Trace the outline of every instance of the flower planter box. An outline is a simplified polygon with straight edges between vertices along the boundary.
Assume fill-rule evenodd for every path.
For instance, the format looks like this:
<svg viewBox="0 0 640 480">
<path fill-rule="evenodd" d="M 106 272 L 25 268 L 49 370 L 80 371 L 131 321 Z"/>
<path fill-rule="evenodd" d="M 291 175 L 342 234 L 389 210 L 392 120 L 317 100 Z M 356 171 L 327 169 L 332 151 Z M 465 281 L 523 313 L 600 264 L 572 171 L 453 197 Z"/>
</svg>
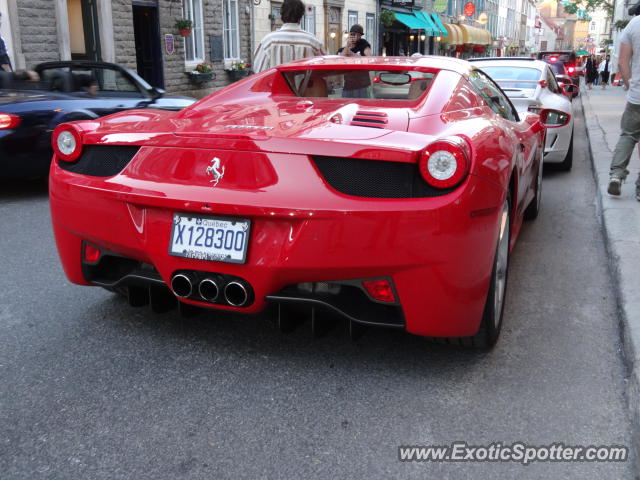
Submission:
<svg viewBox="0 0 640 480">
<path fill-rule="evenodd" d="M 227 70 L 227 72 L 231 80 L 235 82 L 249 75 L 249 70 L 247 69 L 243 69 L 241 70 Z"/>
<path fill-rule="evenodd" d="M 200 84 L 213 80 L 215 77 L 214 72 L 204 73 L 200 73 L 190 72 L 189 74 L 188 72 L 190 82 L 196 84 Z"/>
</svg>

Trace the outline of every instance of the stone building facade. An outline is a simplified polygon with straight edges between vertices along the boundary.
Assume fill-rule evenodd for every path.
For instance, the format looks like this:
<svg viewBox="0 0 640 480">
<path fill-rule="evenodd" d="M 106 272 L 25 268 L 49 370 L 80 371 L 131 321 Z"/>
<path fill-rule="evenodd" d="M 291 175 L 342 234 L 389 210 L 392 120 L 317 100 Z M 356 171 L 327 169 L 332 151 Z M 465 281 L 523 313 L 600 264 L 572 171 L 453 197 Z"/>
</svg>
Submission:
<svg viewBox="0 0 640 480">
<path fill-rule="evenodd" d="M 251 22 L 252 0 L 1 0 L 6 6 L 2 13 L 7 25 L 3 25 L 3 36 L 9 36 L 10 54 L 16 68 L 31 68 L 44 61 L 78 59 L 102 60 L 117 63 L 136 71 L 152 85 L 162 87 L 169 93 L 203 97 L 234 80 L 225 69 L 234 61 L 251 59 L 251 40 L 248 26 Z M 190 37 L 182 37 L 174 26 L 177 18 L 187 18 L 193 21 L 193 29 Z M 204 78 L 190 73 L 203 61 L 214 67 L 211 80 L 195 82 Z"/>
</svg>

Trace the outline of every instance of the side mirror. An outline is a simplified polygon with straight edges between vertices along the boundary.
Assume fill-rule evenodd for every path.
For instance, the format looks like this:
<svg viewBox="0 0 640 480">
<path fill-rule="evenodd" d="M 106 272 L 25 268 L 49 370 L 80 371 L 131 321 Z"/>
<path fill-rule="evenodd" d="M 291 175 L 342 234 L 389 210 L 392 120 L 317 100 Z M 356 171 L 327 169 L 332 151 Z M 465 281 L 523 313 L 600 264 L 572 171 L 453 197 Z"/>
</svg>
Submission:
<svg viewBox="0 0 640 480">
<path fill-rule="evenodd" d="M 544 127 L 549 128 L 557 128 L 562 127 L 566 125 L 570 122 L 571 116 L 567 113 L 558 110 L 550 109 L 543 109 L 540 113 L 540 120 Z"/>
<path fill-rule="evenodd" d="M 566 84 L 562 86 L 563 93 L 571 98 L 573 95 L 577 95 L 579 91 L 579 87 L 577 85 L 571 84 Z"/>
</svg>

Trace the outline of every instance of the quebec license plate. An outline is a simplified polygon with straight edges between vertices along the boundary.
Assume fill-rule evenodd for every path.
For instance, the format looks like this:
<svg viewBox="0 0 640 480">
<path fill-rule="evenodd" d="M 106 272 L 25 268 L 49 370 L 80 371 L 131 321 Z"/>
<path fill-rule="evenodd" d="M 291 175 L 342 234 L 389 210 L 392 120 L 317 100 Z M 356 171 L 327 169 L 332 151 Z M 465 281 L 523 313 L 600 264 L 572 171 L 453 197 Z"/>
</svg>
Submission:
<svg viewBox="0 0 640 480">
<path fill-rule="evenodd" d="M 207 216 L 188 214 L 174 213 L 169 251 L 169 255 L 205 260 L 235 263 L 245 263 L 250 229 L 250 220 Z"/>
</svg>

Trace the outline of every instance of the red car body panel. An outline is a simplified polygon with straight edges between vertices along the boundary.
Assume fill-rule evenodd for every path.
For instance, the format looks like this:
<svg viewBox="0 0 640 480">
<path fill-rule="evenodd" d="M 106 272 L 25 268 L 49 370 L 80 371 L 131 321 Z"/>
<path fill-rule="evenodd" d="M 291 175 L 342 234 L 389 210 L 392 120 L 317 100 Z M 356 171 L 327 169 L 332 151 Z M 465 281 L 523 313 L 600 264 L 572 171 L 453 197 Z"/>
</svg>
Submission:
<svg viewBox="0 0 640 480">
<path fill-rule="evenodd" d="M 255 291 L 255 301 L 245 308 L 211 304 L 191 299 L 179 299 L 186 304 L 255 314 L 266 307 L 265 297 L 295 283 L 389 277 L 395 288 L 408 333 L 433 336 L 471 336 L 478 330 L 488 290 L 497 240 L 500 209 L 510 189 L 513 203 L 511 245 L 516 240 L 524 209 L 532 198 L 543 132 L 535 114 L 515 123 L 496 115 L 471 88 L 465 78 L 467 63 L 440 59 L 395 59 L 393 65 L 377 57 L 358 65 L 348 59 L 322 58 L 297 62 L 240 81 L 178 113 L 130 111 L 93 122 L 78 122 L 84 145 L 140 145 L 138 153 L 119 174 L 105 178 L 78 174 L 65 170 L 54 156 L 50 174 L 50 198 L 54 233 L 65 273 L 73 283 L 89 285 L 82 268 L 82 242 L 89 242 L 116 254 L 153 265 L 167 285 L 177 270 L 209 271 L 244 278 Z M 322 156 L 417 164 L 424 149 L 435 140 L 456 135 L 466 140 L 471 148 L 471 171 L 462 184 L 445 195 L 421 198 L 363 198 L 339 192 L 328 183 L 311 158 Z M 386 101 L 294 97 L 279 71 L 325 66 L 357 68 L 418 68 L 438 72 L 427 96 L 412 102 L 395 103 Z M 245 264 L 224 263 L 168 255 L 174 212 L 251 219 L 250 241 Z M 385 112 L 389 121 L 385 129 L 349 125 L 354 115 L 360 111 Z M 213 189 L 207 169 L 213 156 L 227 169 Z"/>
</svg>

